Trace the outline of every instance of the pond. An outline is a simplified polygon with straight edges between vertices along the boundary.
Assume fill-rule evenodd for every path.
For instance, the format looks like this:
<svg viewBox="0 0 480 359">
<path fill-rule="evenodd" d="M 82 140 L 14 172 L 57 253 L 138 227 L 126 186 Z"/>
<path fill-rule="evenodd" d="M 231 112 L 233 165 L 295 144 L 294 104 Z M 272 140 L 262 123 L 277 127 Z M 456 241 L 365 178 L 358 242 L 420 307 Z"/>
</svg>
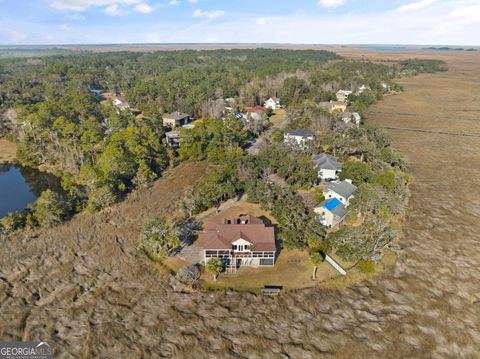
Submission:
<svg viewBox="0 0 480 359">
<path fill-rule="evenodd" d="M 61 191 L 60 183 L 58 178 L 52 175 L 40 172 L 34 169 L 26 168 L 10 165 L 0 164 L 0 219 L 8 214 L 16 211 L 25 209 L 28 204 L 34 202 L 36 199 L 44 190 L 49 189 L 56 191 Z"/>
</svg>

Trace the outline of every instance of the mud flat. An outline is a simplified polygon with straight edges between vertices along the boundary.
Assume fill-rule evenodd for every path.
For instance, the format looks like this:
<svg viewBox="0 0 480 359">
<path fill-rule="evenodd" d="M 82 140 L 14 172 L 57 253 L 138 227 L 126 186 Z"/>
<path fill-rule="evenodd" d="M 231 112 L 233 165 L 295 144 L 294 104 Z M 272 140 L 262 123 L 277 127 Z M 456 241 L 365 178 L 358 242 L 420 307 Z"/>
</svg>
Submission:
<svg viewBox="0 0 480 359">
<path fill-rule="evenodd" d="M 173 210 L 180 190 L 189 183 L 184 177 L 200 178 L 205 169 L 201 164 L 184 164 L 155 183 L 152 188 L 135 192 L 124 202 L 96 215 L 79 215 L 70 222 L 57 228 L 0 239 L 3 254 L 0 258 L 0 336 L 3 340 L 34 339 L 53 342 L 59 357 L 108 358 L 128 357 L 225 358 L 477 358 L 480 351 L 480 185 L 480 138 L 400 131 L 390 131 L 395 143 L 408 157 L 411 172 L 415 177 L 401 256 L 393 266 L 377 277 L 342 290 L 310 289 L 286 293 L 276 298 L 267 298 L 245 293 L 218 292 L 174 293 L 159 272 L 145 261 L 137 249 L 139 227 L 153 214 Z M 480 132 L 480 57 L 476 54 L 408 54 L 408 56 L 444 58 L 449 62 L 450 72 L 404 79 L 405 93 L 387 98 L 370 110 L 368 118 L 392 126 L 438 130 Z M 380 59 L 401 57 L 405 54 L 368 53 L 352 50 L 350 56 Z"/>
</svg>

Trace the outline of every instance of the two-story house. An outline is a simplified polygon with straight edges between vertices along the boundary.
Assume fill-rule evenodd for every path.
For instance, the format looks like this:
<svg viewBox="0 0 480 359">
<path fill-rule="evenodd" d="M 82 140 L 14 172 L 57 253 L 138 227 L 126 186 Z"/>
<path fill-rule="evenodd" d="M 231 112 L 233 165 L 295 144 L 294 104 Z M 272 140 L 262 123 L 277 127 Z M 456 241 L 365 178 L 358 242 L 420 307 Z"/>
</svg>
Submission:
<svg viewBox="0 0 480 359">
<path fill-rule="evenodd" d="M 261 219 L 250 215 L 246 215 L 231 219 L 225 218 L 219 221 L 209 221 L 204 224 L 204 260 L 206 264 L 212 258 L 221 258 L 229 269 L 235 270 L 241 266 L 253 266 L 257 267 L 268 266 L 273 266 L 275 262 L 277 250 L 276 248 L 274 227 L 266 226 Z"/>
<path fill-rule="evenodd" d="M 186 114 L 181 113 L 177 111 L 174 112 L 169 114 L 165 114 L 162 116 L 163 122 L 163 126 L 173 128 L 186 125 L 189 121 L 190 120 L 190 116 Z"/>
<path fill-rule="evenodd" d="M 302 149 L 306 147 L 315 140 L 315 133 L 312 132 L 305 129 L 293 129 L 291 130 L 287 130 L 284 134 L 284 143 L 288 144 L 295 147 L 302 148 Z"/>
<path fill-rule="evenodd" d="M 275 97 L 272 97 L 265 101 L 264 106 L 265 108 L 275 110 L 281 108 L 282 108 L 280 101 L 280 99 Z"/>
<path fill-rule="evenodd" d="M 352 184 L 351 180 L 345 179 L 344 181 L 338 182 L 332 182 L 328 184 L 323 192 L 325 199 L 337 198 L 346 208 L 350 204 L 350 200 L 353 198 L 353 194 L 357 188 L 356 186 Z"/>
<path fill-rule="evenodd" d="M 312 160 L 318 172 L 318 179 L 324 181 L 335 180 L 338 178 L 338 174 L 342 168 L 342 164 L 338 161 L 336 157 L 327 154 L 321 153 L 323 154 L 316 154 L 312 155 Z"/>
</svg>

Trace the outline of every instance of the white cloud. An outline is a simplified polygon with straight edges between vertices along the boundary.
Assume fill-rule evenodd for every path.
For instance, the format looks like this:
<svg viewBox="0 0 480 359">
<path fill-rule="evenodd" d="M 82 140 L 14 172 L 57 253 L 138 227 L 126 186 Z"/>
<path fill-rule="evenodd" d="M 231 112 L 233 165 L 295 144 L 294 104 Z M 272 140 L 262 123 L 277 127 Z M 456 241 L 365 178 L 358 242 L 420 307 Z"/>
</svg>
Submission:
<svg viewBox="0 0 480 359">
<path fill-rule="evenodd" d="M 60 29 L 65 31 L 69 31 L 74 29 L 68 24 L 62 24 L 61 26 L 60 24 Z"/>
<path fill-rule="evenodd" d="M 225 15 L 225 11 L 221 10 L 209 11 L 203 11 L 199 9 L 196 9 L 193 14 L 194 17 L 204 18 L 213 19 L 220 17 L 224 15 Z"/>
<path fill-rule="evenodd" d="M 265 25 L 269 24 L 272 20 L 272 18 L 268 17 L 261 17 L 256 19 L 256 24 L 261 25 Z"/>
<path fill-rule="evenodd" d="M 178 4 L 180 2 L 177 0 L 171 0 L 169 3 L 170 6 L 174 6 Z"/>
<path fill-rule="evenodd" d="M 328 8 L 334 8 L 342 5 L 347 1 L 345 0 L 319 0 L 318 4 L 323 7 Z"/>
<path fill-rule="evenodd" d="M 84 16 L 80 14 L 76 13 L 75 14 L 69 15 L 68 18 L 72 20 L 79 21 L 85 20 L 85 16 Z"/>
<path fill-rule="evenodd" d="M 74 11 L 81 12 L 86 10 L 91 7 L 100 7 L 104 6 L 111 7 L 109 6 L 128 5 L 139 4 L 143 0 L 48 0 L 51 7 L 59 10 L 70 11 Z"/>
<path fill-rule="evenodd" d="M 146 3 L 139 3 L 132 9 L 135 11 L 141 13 L 147 14 L 151 13 L 155 10 L 154 7 L 153 7 Z"/>
<path fill-rule="evenodd" d="M 123 14 L 123 12 L 117 4 L 113 4 L 104 8 L 103 12 L 107 15 L 110 16 L 118 16 Z"/>
<path fill-rule="evenodd" d="M 423 9 L 428 7 L 438 2 L 440 0 L 420 0 L 418 1 L 412 2 L 398 7 L 397 11 L 414 11 Z"/>
<path fill-rule="evenodd" d="M 191 3 L 194 4 L 199 2 L 199 0 L 187 0 Z"/>
</svg>

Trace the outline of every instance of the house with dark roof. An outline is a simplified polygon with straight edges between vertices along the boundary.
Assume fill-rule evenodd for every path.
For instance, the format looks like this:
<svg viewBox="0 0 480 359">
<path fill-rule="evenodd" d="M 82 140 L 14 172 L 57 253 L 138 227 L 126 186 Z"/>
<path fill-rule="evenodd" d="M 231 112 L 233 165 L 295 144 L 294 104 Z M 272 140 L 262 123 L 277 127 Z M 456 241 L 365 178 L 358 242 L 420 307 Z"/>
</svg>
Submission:
<svg viewBox="0 0 480 359">
<path fill-rule="evenodd" d="M 342 168 L 342 164 L 338 161 L 336 157 L 327 154 L 321 153 L 323 154 L 315 154 L 312 156 L 312 160 L 318 172 L 318 178 L 321 180 L 334 180 L 338 179 L 338 174 Z"/>
<path fill-rule="evenodd" d="M 346 208 L 339 199 L 335 198 L 331 198 L 325 200 L 315 207 L 314 211 L 318 216 L 320 223 L 325 226 L 330 228 L 335 226 L 341 223 L 345 217 L 347 212 Z"/>
<path fill-rule="evenodd" d="M 328 184 L 323 192 L 325 199 L 337 198 L 346 208 L 350 204 L 350 200 L 353 198 L 353 194 L 357 188 L 356 186 L 352 184 L 351 180 L 345 179 L 344 181 L 338 182 L 332 182 Z"/>
<path fill-rule="evenodd" d="M 186 125 L 189 121 L 190 120 L 190 116 L 186 114 L 181 113 L 177 111 L 174 112 L 169 114 L 165 114 L 162 116 L 163 122 L 163 126 L 173 128 Z"/>
<path fill-rule="evenodd" d="M 295 147 L 304 148 L 308 146 L 312 142 L 315 140 L 315 133 L 312 132 L 305 129 L 299 128 L 301 129 L 295 129 L 287 130 L 284 134 L 284 143 L 288 144 Z"/>
<path fill-rule="evenodd" d="M 221 258 L 229 270 L 230 269 L 235 270 L 241 266 L 251 266 L 258 267 L 275 265 L 276 253 L 277 253 L 274 228 L 266 225 L 261 219 L 250 215 L 246 215 L 235 218 L 224 218 L 218 221 L 209 221 L 204 224 L 204 230 L 203 234 L 204 242 L 204 262 L 206 263 L 212 258 Z"/>
</svg>

